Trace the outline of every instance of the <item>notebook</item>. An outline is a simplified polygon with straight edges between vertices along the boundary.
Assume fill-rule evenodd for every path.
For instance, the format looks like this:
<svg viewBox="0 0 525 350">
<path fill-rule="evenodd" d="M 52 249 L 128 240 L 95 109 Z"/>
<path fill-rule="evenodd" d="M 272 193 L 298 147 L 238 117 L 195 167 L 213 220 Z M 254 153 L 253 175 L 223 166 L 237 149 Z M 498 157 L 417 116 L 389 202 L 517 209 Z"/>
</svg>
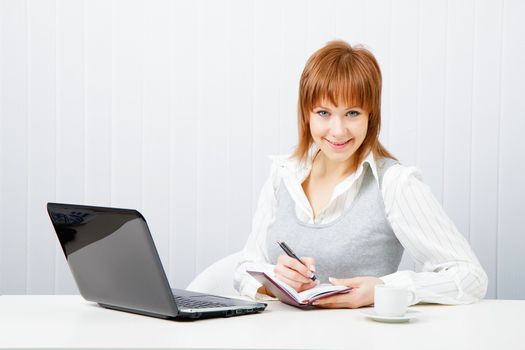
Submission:
<svg viewBox="0 0 525 350">
<path fill-rule="evenodd" d="M 312 304 L 315 300 L 332 295 L 349 292 L 351 289 L 350 287 L 328 284 L 321 284 L 316 287 L 300 292 L 295 291 L 294 289 L 278 279 L 271 271 L 262 271 L 249 270 L 248 273 L 257 280 L 276 297 L 281 301 L 285 303 L 299 308 L 306 309 L 316 308 Z"/>
<path fill-rule="evenodd" d="M 48 203 L 47 210 L 70 269 L 81 294 L 86 300 L 96 302 L 102 307 L 145 315 L 169 319 L 192 319 L 233 316 L 259 312 L 265 310 L 266 304 L 178 289 L 171 289 L 145 219 L 138 211 L 131 209 L 121 209 L 70 204 Z M 172 254 L 178 254 L 176 248 Z"/>
</svg>

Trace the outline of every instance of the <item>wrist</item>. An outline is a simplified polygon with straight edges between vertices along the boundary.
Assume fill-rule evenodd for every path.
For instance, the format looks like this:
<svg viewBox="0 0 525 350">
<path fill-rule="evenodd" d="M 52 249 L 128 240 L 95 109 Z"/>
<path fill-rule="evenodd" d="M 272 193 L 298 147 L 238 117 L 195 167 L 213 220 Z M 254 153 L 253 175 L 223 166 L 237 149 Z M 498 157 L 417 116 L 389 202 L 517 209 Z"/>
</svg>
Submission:
<svg viewBox="0 0 525 350">
<path fill-rule="evenodd" d="M 274 295 L 263 286 L 261 286 L 257 291 L 257 293 L 264 294 L 272 297 L 276 297 Z"/>
</svg>

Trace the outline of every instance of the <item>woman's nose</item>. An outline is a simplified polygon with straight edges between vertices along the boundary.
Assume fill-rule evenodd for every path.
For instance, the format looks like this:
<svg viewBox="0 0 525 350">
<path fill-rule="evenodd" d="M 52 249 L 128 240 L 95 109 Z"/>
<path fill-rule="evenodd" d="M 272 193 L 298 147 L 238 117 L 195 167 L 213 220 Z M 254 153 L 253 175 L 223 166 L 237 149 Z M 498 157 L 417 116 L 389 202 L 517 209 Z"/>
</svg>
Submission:
<svg viewBox="0 0 525 350">
<path fill-rule="evenodd" d="M 340 118 L 336 117 L 331 119 L 330 129 L 331 133 L 333 136 L 337 136 L 344 135 L 345 133 L 345 128 L 343 120 Z"/>
</svg>

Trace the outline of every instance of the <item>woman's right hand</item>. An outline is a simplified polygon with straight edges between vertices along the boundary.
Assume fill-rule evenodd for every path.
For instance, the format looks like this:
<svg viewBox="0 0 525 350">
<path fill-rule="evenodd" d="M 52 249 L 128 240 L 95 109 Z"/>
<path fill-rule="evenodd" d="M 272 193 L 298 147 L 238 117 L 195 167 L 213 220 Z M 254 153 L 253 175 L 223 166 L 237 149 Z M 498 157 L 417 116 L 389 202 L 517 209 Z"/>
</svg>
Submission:
<svg viewBox="0 0 525 350">
<path fill-rule="evenodd" d="M 305 266 L 295 259 L 285 255 L 281 255 L 278 259 L 274 271 L 277 278 L 293 288 L 298 292 L 310 289 L 318 285 L 319 282 L 311 279 L 315 270 L 315 259 L 310 257 L 300 257 L 301 261 L 307 266 Z"/>
</svg>

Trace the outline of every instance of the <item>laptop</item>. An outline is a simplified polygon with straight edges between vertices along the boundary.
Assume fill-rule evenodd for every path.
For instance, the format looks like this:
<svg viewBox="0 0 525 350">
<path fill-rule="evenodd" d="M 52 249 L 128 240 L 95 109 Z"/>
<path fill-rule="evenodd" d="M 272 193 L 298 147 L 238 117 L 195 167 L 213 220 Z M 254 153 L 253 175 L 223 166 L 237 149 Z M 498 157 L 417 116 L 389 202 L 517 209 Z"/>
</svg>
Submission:
<svg viewBox="0 0 525 350">
<path fill-rule="evenodd" d="M 71 204 L 47 203 L 47 210 L 70 269 L 81 294 L 86 300 L 98 303 L 101 307 L 167 319 L 193 319 L 234 316 L 259 312 L 265 310 L 266 304 L 178 289 L 171 289 L 145 219 L 137 210 L 101 207 Z"/>
</svg>

